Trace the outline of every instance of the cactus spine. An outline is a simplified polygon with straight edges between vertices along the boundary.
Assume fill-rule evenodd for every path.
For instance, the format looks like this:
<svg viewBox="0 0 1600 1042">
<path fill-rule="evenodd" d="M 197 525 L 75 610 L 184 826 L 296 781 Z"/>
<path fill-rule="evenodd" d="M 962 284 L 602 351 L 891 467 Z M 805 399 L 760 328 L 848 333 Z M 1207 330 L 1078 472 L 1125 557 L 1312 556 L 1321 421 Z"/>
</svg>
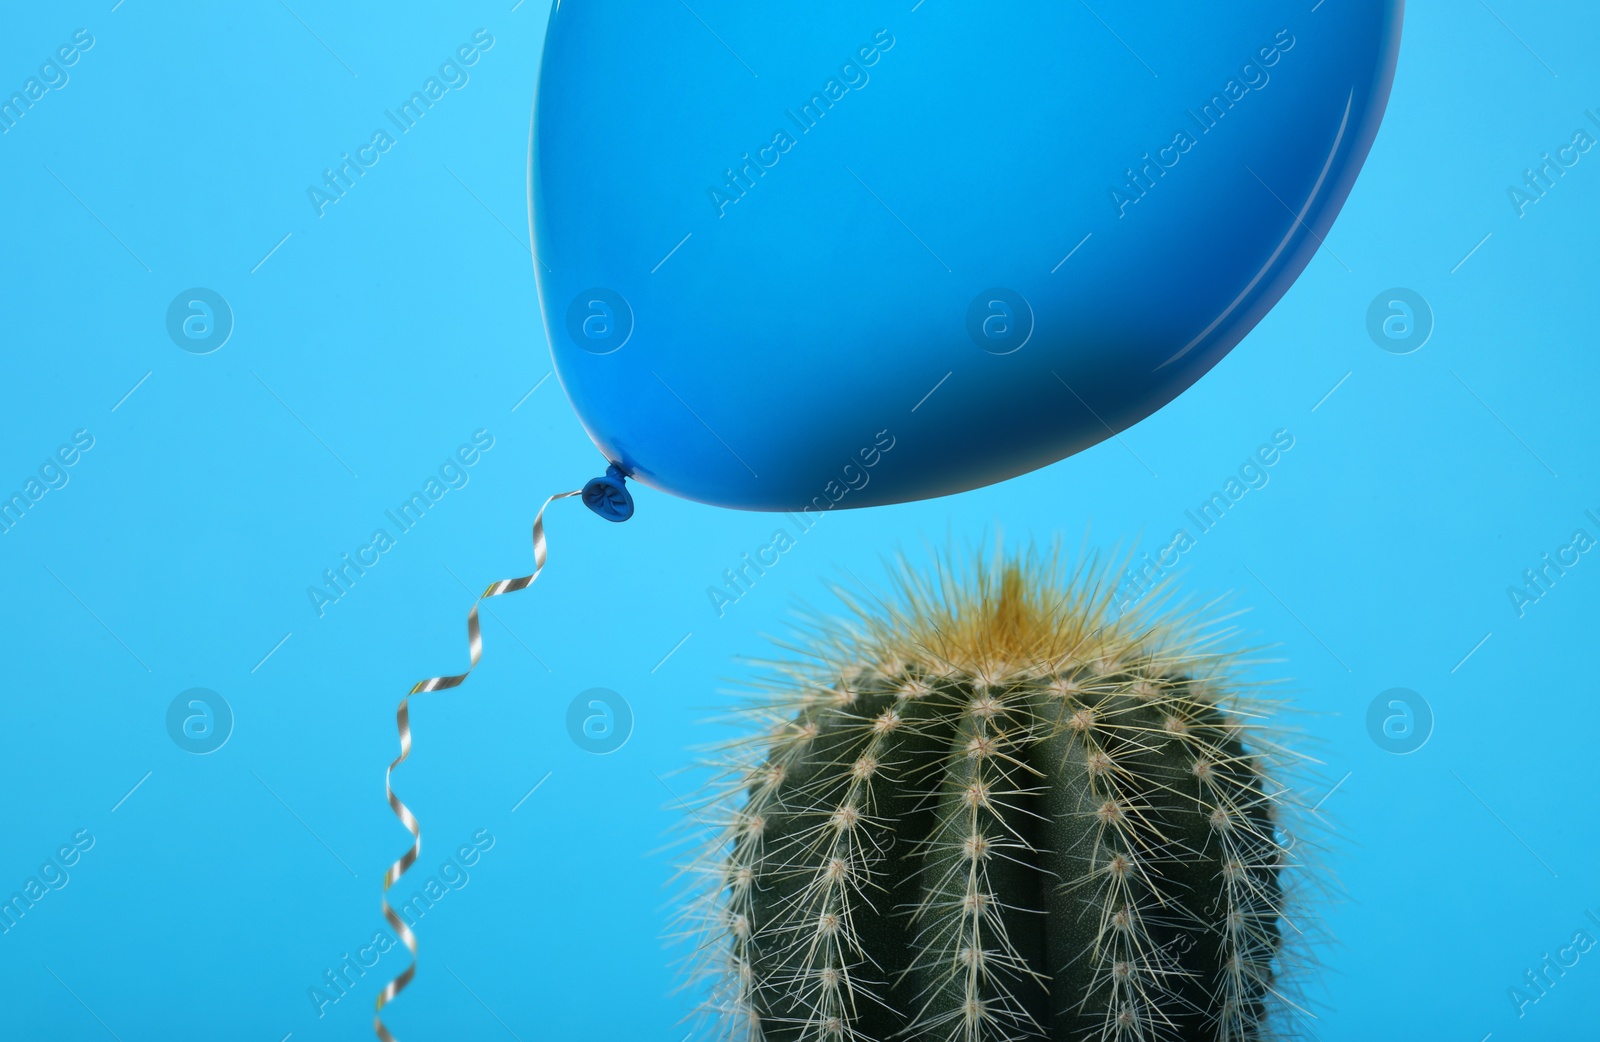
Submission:
<svg viewBox="0 0 1600 1042">
<path fill-rule="evenodd" d="M 855 610 L 853 621 L 813 626 L 810 645 L 752 705 L 765 724 L 754 738 L 737 741 L 697 823 L 716 815 L 722 832 L 697 864 L 704 899 L 689 912 L 721 1037 L 750 1042 L 934 1040 L 1259 1040 L 1277 1000 L 1287 847 L 1278 818 L 1285 792 L 1267 770 L 1280 757 L 1258 720 L 1263 707 L 1227 681 L 1237 663 L 1195 617 L 1113 612 L 1105 576 L 1090 568 L 1064 580 L 1058 557 L 1032 555 L 991 568 L 979 562 L 966 584 L 945 568 L 932 583 L 901 567 L 898 599 Z"/>
</svg>

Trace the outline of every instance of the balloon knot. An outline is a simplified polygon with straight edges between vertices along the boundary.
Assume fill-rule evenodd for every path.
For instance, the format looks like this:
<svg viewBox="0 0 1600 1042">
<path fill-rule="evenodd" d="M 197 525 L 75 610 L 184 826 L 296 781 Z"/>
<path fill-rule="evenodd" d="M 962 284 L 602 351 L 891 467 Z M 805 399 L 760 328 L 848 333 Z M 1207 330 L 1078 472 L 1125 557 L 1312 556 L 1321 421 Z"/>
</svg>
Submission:
<svg viewBox="0 0 1600 1042">
<path fill-rule="evenodd" d="M 627 521 L 634 513 L 634 500 L 625 485 L 626 474 L 618 464 L 611 463 L 605 475 L 590 480 L 584 487 L 581 494 L 582 502 L 591 510 L 608 521 L 617 522 Z"/>
</svg>

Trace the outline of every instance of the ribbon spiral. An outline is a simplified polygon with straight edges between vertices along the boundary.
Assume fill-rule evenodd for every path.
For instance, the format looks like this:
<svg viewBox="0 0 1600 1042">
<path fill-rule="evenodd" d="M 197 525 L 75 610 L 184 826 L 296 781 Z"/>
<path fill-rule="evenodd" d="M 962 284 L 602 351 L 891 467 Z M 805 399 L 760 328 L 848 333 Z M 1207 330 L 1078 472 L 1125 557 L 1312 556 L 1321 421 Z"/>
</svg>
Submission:
<svg viewBox="0 0 1600 1042">
<path fill-rule="evenodd" d="M 397 724 L 400 742 L 400 755 L 389 765 L 385 775 L 385 788 L 389 804 L 397 817 L 414 837 L 413 846 L 388 869 L 384 879 L 382 907 L 384 915 L 413 956 L 413 962 L 386 986 L 376 1001 L 374 1030 L 381 1042 L 397 1042 L 381 1019 L 381 1010 L 410 983 L 416 972 L 417 946 L 415 935 L 387 901 L 387 892 L 415 862 L 420 854 L 421 838 L 419 823 L 393 791 L 390 782 L 393 770 L 408 758 L 411 746 L 408 712 L 408 700 L 415 695 L 460 686 L 479 662 L 482 649 L 478 605 L 485 599 L 525 589 L 537 579 L 546 561 L 546 543 L 543 527 L 543 514 L 553 501 L 583 494 L 581 489 L 553 495 L 544 502 L 533 521 L 532 536 L 535 568 L 531 574 L 517 578 L 501 580 L 490 585 L 472 605 L 467 622 L 470 655 L 469 668 L 461 674 L 433 677 L 417 682 L 400 702 L 397 711 Z"/>
</svg>

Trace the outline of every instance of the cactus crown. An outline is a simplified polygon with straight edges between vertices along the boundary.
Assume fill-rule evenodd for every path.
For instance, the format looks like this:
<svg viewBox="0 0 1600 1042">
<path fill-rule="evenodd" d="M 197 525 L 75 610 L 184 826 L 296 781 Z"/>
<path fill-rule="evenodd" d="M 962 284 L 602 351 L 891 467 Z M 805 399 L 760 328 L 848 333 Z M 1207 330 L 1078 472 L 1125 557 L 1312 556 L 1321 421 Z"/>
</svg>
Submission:
<svg viewBox="0 0 1600 1042">
<path fill-rule="evenodd" d="M 1162 598 L 1120 615 L 1112 605 L 1110 573 L 1089 565 L 1068 576 L 1058 551 L 976 565 L 964 579 L 947 560 L 929 580 L 901 562 L 892 596 L 868 604 L 842 591 L 854 614 L 846 620 L 814 619 L 745 709 L 759 722 L 754 735 L 721 747 L 717 777 L 691 827 L 713 823 L 718 835 L 690 867 L 700 897 L 684 913 L 698 973 L 708 977 L 716 1037 L 750 1042 L 934 1040 L 1259 1040 L 1282 997 L 1287 839 L 1280 813 L 1286 792 L 1271 769 L 1282 757 L 1261 721 L 1265 704 L 1246 695 L 1237 657 L 1202 613 L 1161 612 Z"/>
</svg>

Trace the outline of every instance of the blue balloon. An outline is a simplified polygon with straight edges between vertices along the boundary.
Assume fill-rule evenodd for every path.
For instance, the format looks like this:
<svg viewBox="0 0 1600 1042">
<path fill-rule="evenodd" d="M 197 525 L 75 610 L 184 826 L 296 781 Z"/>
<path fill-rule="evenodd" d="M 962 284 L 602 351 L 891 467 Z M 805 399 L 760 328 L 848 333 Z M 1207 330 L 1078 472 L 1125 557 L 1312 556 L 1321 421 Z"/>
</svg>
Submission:
<svg viewBox="0 0 1600 1042">
<path fill-rule="evenodd" d="M 566 0 L 550 15 L 530 145 L 530 193 L 539 298 L 559 380 L 595 445 L 630 478 L 695 501 L 758 510 L 872 506 L 961 492 L 1036 469 L 1093 445 L 1156 411 L 1214 366 L 1280 298 L 1322 243 L 1374 139 L 1393 79 L 1403 0 L 1333 0 L 1316 6 L 1245 0 L 1224 5 L 1120 0 L 1087 3 L 824 0 L 779 5 L 730 0 Z"/>
</svg>

